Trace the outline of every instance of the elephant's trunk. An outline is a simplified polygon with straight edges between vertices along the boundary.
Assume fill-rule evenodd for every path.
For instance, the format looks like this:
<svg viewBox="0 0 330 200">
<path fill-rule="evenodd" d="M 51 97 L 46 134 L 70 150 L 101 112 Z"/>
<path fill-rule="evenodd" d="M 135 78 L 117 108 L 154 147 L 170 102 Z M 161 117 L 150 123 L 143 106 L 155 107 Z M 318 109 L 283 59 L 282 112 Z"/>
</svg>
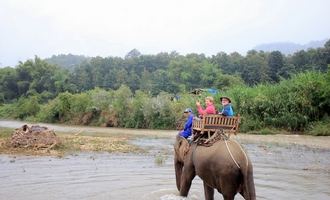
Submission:
<svg viewBox="0 0 330 200">
<path fill-rule="evenodd" d="M 179 192 L 180 190 L 181 178 L 183 166 L 183 163 L 175 159 L 174 163 L 175 167 L 176 183 L 176 185 Z"/>
<path fill-rule="evenodd" d="M 181 180 L 182 172 L 184 164 L 184 160 L 186 155 L 189 150 L 189 144 L 186 139 L 178 135 L 176 138 L 176 141 L 174 145 L 174 150 L 175 154 L 174 159 L 175 172 L 176 176 L 176 182 L 177 188 L 180 192 L 181 186 L 180 188 L 181 182 Z"/>
</svg>

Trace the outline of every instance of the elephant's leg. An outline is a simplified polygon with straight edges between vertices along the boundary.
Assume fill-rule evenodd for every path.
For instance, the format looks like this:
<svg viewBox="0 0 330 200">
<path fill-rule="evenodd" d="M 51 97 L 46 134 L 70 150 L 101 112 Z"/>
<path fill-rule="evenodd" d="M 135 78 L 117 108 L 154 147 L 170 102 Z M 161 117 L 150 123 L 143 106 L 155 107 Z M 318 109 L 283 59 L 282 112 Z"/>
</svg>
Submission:
<svg viewBox="0 0 330 200">
<path fill-rule="evenodd" d="M 223 194 L 224 200 L 234 200 L 234 196 L 236 195 L 224 195 Z"/>
<path fill-rule="evenodd" d="M 226 186 L 222 186 L 222 194 L 224 198 L 224 200 L 234 200 L 234 198 L 237 193 L 237 188 L 234 183 L 230 183 L 230 181 L 228 181 Z"/>
<path fill-rule="evenodd" d="M 187 196 L 191 186 L 192 180 L 194 179 L 195 175 L 195 170 L 193 166 L 184 166 L 181 178 L 180 195 L 181 196 Z"/>
<path fill-rule="evenodd" d="M 204 188 L 205 200 L 214 200 L 214 188 L 213 188 L 209 186 L 204 182 L 203 181 Z"/>
<path fill-rule="evenodd" d="M 222 177 L 222 180 L 219 181 L 222 195 L 223 195 L 224 199 L 225 200 L 234 200 L 234 198 L 237 193 L 239 186 L 239 179 L 235 176 L 237 175 L 230 173 L 232 174 L 227 174 Z"/>
</svg>

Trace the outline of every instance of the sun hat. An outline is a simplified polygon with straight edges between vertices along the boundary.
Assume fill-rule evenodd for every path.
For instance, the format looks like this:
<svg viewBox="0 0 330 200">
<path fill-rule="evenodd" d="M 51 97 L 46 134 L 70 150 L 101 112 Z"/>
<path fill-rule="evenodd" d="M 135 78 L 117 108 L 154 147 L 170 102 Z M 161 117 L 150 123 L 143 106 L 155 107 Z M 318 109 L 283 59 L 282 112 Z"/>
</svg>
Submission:
<svg viewBox="0 0 330 200">
<path fill-rule="evenodd" d="M 222 101 L 222 99 L 226 99 L 230 102 L 228 103 L 231 103 L 231 99 L 229 97 L 223 96 L 225 97 L 220 97 L 220 101 Z"/>
<path fill-rule="evenodd" d="M 184 113 L 192 112 L 192 109 L 190 108 L 186 108 L 184 111 Z"/>
</svg>

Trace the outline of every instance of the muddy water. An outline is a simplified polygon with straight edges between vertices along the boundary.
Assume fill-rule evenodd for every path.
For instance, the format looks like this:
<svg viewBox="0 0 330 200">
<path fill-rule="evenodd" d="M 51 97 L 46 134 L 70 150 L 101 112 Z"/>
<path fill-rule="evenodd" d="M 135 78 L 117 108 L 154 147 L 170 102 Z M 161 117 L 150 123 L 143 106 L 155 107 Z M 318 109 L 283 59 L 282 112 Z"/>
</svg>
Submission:
<svg viewBox="0 0 330 200">
<path fill-rule="evenodd" d="M 158 200 L 181 200 L 176 189 L 173 165 L 173 151 L 172 147 L 173 139 L 160 138 L 156 139 L 145 139 L 141 138 L 131 142 L 146 149 L 149 153 L 143 154 L 120 154 L 98 153 L 80 153 L 66 156 L 62 158 L 51 157 L 17 156 L 0 155 L 0 200 L 21 199 L 31 199 L 35 200 L 48 199 L 104 199 L 117 200 L 135 199 Z M 330 200 L 330 150 L 310 148 L 297 145 L 285 145 L 263 144 L 259 143 L 243 143 L 254 165 L 254 175 L 257 195 L 257 199 L 275 200 L 284 199 L 296 199 L 303 200 L 307 199 Z M 191 200 L 204 199 L 202 182 L 197 176 L 194 181 L 189 195 L 187 199 Z M 70 127 L 59 126 L 54 128 L 70 131 Z M 222 199 L 221 195 L 216 192 L 215 199 Z M 17 122 L 10 122 L 14 127 L 18 127 Z M 238 194 L 235 199 L 244 199 Z M 159 165 L 160 160 L 165 162 Z M 8 121 L 4 126 L 8 127 Z"/>
<path fill-rule="evenodd" d="M 80 199 L 141 199 L 180 200 L 175 185 L 171 139 L 140 139 L 132 142 L 149 150 L 149 153 L 141 155 L 131 154 L 85 153 L 65 156 L 65 158 L 20 156 L 15 157 L 6 155 L 0 155 L 0 199 Z M 257 195 L 258 199 L 317 199 L 322 200 L 330 199 L 330 150 L 311 149 L 299 146 L 285 146 L 287 147 L 255 144 L 244 144 L 254 164 L 254 173 Z M 203 189 L 201 180 L 197 176 L 193 182 L 190 194 L 188 198 L 192 200 L 203 199 Z M 161 165 L 157 164 L 156 160 L 161 158 L 165 162 Z M 216 199 L 223 199 L 220 195 L 216 193 Z M 238 194 L 235 199 L 244 199 Z"/>
</svg>

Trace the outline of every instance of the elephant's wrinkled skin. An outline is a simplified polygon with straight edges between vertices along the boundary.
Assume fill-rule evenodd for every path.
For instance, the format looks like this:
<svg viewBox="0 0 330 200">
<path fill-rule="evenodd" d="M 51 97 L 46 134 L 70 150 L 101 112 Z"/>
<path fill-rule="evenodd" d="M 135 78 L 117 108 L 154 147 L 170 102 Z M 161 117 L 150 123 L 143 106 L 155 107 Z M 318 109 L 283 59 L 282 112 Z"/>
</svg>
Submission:
<svg viewBox="0 0 330 200">
<path fill-rule="evenodd" d="M 255 200 L 256 198 L 253 176 L 253 168 L 250 160 L 240 147 L 238 143 L 230 140 L 227 141 L 229 149 L 240 168 L 236 165 L 229 152 L 224 141 L 218 141 L 210 147 L 197 146 L 196 144 L 189 145 L 186 139 L 178 136 L 174 145 L 175 154 L 174 161 L 176 177 L 176 183 L 181 196 L 187 196 L 193 179 L 197 175 L 203 180 L 205 200 L 214 200 L 214 189 L 217 189 L 223 196 L 225 200 L 233 200 L 236 194 L 239 193 L 247 200 Z"/>
</svg>

